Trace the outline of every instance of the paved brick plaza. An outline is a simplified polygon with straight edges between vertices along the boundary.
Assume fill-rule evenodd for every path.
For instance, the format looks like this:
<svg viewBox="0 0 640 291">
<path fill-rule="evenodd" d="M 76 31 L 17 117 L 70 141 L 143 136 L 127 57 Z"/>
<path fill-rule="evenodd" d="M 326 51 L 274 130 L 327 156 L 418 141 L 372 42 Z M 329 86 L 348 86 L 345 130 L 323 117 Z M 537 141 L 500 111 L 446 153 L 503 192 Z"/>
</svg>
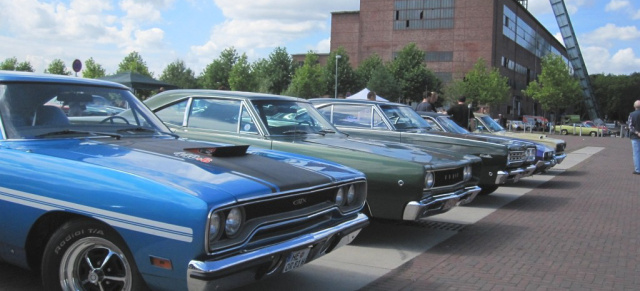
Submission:
<svg viewBox="0 0 640 291">
<path fill-rule="evenodd" d="M 629 139 L 562 136 L 553 136 L 567 140 L 567 153 L 587 146 L 604 147 L 599 153 L 562 173 L 476 223 L 465 227 L 461 232 L 363 288 L 365 290 L 615 290 L 638 290 L 640 285 L 640 176 L 632 174 L 631 148 Z M 492 199 L 488 196 L 477 199 Z"/>
</svg>

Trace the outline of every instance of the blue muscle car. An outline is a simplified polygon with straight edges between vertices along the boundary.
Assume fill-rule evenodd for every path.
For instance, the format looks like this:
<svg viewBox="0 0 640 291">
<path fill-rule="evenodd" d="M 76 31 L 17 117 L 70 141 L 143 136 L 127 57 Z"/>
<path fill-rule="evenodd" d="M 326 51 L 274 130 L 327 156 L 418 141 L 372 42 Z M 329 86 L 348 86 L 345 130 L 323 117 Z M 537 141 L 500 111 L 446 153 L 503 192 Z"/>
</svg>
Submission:
<svg viewBox="0 0 640 291">
<path fill-rule="evenodd" d="M 157 117 L 124 86 L 109 82 L 69 77 L 0 71 L 0 255 L 0 260 L 36 271 L 41 274 L 44 288 L 55 290 L 184 290 L 226 289 L 291 270 L 351 242 L 368 221 L 362 211 L 366 198 L 367 185 L 363 173 L 338 164 L 296 154 L 180 139 L 169 131 Z M 123 111 L 115 116 L 87 116 L 81 112 L 95 96 L 101 96 L 122 107 Z M 67 114 L 59 107 L 51 105 L 54 98 L 78 114 Z"/>
</svg>

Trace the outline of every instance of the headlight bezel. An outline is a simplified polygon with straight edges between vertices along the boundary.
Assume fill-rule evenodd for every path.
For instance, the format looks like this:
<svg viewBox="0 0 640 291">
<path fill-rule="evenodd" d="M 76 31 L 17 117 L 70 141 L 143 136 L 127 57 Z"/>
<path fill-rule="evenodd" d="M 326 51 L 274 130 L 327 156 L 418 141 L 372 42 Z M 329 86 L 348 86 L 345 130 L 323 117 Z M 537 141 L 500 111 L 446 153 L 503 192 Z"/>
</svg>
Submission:
<svg viewBox="0 0 640 291">
<path fill-rule="evenodd" d="M 432 189 L 435 185 L 435 175 L 433 171 L 428 171 L 425 173 L 424 180 L 424 189 Z"/>
<path fill-rule="evenodd" d="M 470 180 L 472 176 L 472 166 L 470 165 L 466 165 L 463 169 L 463 179 L 465 182 Z"/>
<path fill-rule="evenodd" d="M 226 217 L 224 221 L 224 232 L 227 237 L 232 238 L 238 235 L 241 231 L 245 218 L 244 209 L 241 207 L 235 207 L 228 210 Z M 234 220 L 238 222 L 230 222 L 230 220 Z"/>
</svg>

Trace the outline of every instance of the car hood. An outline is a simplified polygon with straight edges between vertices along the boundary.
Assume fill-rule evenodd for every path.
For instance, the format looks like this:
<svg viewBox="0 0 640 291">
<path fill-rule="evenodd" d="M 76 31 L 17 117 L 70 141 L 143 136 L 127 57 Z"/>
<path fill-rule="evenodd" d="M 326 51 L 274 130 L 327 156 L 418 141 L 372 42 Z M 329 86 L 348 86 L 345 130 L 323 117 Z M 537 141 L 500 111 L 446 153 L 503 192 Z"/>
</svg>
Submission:
<svg viewBox="0 0 640 291">
<path fill-rule="evenodd" d="M 172 187 L 193 195 L 199 196 L 206 201 L 221 200 L 220 195 L 228 195 L 228 199 L 241 200 L 298 189 L 305 189 L 334 182 L 338 180 L 361 177 L 361 173 L 340 165 L 302 156 L 286 154 L 274 151 L 261 150 L 245 152 L 246 146 L 232 146 L 200 142 L 161 138 L 129 138 L 120 140 L 99 140 L 65 139 L 40 141 L 23 144 L 16 149 L 58 158 L 61 163 L 69 163 L 78 169 L 97 166 L 101 169 L 95 171 L 117 171 L 129 174 L 133 182 L 145 180 Z"/>
<path fill-rule="evenodd" d="M 359 151 L 397 159 L 424 164 L 458 163 L 464 156 L 451 152 L 427 149 L 407 144 L 377 140 L 337 136 L 319 136 L 310 135 L 306 136 L 293 138 L 296 140 L 287 140 L 292 142 L 320 145 L 336 148 Z"/>
<path fill-rule="evenodd" d="M 493 132 L 492 134 L 509 137 L 524 139 L 529 140 L 533 140 L 546 143 L 546 144 L 551 145 L 555 148 L 556 145 L 564 143 L 566 141 L 559 139 L 551 138 L 544 134 L 526 133 L 516 133 L 505 131 L 498 132 Z"/>
</svg>

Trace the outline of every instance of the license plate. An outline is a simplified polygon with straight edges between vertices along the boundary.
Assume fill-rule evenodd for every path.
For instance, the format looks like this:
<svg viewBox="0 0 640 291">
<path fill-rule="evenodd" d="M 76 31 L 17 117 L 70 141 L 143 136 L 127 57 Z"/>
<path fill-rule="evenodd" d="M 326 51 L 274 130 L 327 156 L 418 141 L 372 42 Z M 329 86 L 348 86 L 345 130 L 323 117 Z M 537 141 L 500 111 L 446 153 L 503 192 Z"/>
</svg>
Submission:
<svg viewBox="0 0 640 291">
<path fill-rule="evenodd" d="M 311 249 L 307 248 L 299 251 L 295 251 L 289 254 L 287 258 L 285 266 L 283 270 L 283 273 L 285 273 L 301 266 L 305 263 L 310 250 Z"/>
</svg>

